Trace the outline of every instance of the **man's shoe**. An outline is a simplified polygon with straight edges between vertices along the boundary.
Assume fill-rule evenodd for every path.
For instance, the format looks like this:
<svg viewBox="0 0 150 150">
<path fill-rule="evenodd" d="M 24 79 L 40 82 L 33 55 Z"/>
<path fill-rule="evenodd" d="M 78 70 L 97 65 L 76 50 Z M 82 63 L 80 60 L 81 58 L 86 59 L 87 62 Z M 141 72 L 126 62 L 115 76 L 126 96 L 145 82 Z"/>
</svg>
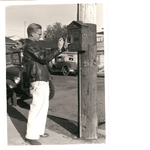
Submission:
<svg viewBox="0 0 150 150">
<path fill-rule="evenodd" d="M 47 133 L 42 134 L 44 135 L 40 135 L 40 137 L 48 137 L 50 135 Z"/>
<path fill-rule="evenodd" d="M 41 143 L 36 140 L 28 139 L 26 139 L 26 142 L 31 145 L 41 145 Z"/>
</svg>

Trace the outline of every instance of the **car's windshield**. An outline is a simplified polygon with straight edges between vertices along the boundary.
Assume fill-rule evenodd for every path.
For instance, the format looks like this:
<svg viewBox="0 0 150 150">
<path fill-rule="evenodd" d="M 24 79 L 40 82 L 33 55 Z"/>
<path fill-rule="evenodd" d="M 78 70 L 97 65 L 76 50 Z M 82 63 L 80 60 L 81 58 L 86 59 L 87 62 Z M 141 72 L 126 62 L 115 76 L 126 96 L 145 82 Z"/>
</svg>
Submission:
<svg viewBox="0 0 150 150">
<path fill-rule="evenodd" d="M 14 64 L 15 65 L 20 65 L 19 53 L 14 53 L 10 54 L 7 54 L 6 57 L 6 65 Z"/>
</svg>

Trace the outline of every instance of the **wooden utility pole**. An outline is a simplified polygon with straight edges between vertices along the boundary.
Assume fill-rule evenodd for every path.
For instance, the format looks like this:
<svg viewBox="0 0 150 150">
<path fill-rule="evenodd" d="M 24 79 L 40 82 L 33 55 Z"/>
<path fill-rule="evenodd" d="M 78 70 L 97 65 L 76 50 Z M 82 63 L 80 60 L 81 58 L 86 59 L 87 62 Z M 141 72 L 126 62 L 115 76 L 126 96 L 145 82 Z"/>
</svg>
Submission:
<svg viewBox="0 0 150 150">
<path fill-rule="evenodd" d="M 78 83 L 79 85 L 79 99 L 80 97 L 79 106 L 79 127 L 79 133 L 81 138 L 90 139 L 96 139 L 97 137 L 97 129 L 98 125 L 97 112 L 97 56 L 97 52 L 96 31 L 96 4 L 78 4 L 79 15 L 77 21 L 80 21 L 87 24 L 89 27 L 88 35 L 88 39 L 87 44 L 88 42 L 88 48 L 86 51 L 82 52 L 78 52 L 79 81 Z"/>
</svg>

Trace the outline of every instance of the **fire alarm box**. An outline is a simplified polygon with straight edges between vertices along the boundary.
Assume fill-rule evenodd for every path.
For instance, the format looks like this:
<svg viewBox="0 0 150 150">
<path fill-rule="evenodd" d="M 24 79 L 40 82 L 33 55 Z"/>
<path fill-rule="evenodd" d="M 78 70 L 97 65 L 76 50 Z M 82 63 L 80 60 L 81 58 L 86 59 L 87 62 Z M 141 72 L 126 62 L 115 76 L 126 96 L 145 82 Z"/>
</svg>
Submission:
<svg viewBox="0 0 150 150">
<path fill-rule="evenodd" d="M 68 33 L 67 42 L 70 43 L 68 47 L 68 51 L 73 52 L 81 51 L 85 51 L 88 50 L 88 25 L 85 24 L 81 22 L 73 21 L 67 26 Z"/>
</svg>

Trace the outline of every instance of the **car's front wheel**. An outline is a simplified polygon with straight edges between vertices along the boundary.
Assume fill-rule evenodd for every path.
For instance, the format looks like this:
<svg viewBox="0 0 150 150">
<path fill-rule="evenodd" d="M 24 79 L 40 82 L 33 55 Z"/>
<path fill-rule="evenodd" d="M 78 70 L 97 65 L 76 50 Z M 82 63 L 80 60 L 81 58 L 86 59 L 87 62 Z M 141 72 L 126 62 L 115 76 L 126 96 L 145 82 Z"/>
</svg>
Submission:
<svg viewBox="0 0 150 150">
<path fill-rule="evenodd" d="M 69 74 L 69 70 L 67 66 L 65 66 L 62 68 L 62 72 L 64 76 L 68 76 Z"/>
</svg>

